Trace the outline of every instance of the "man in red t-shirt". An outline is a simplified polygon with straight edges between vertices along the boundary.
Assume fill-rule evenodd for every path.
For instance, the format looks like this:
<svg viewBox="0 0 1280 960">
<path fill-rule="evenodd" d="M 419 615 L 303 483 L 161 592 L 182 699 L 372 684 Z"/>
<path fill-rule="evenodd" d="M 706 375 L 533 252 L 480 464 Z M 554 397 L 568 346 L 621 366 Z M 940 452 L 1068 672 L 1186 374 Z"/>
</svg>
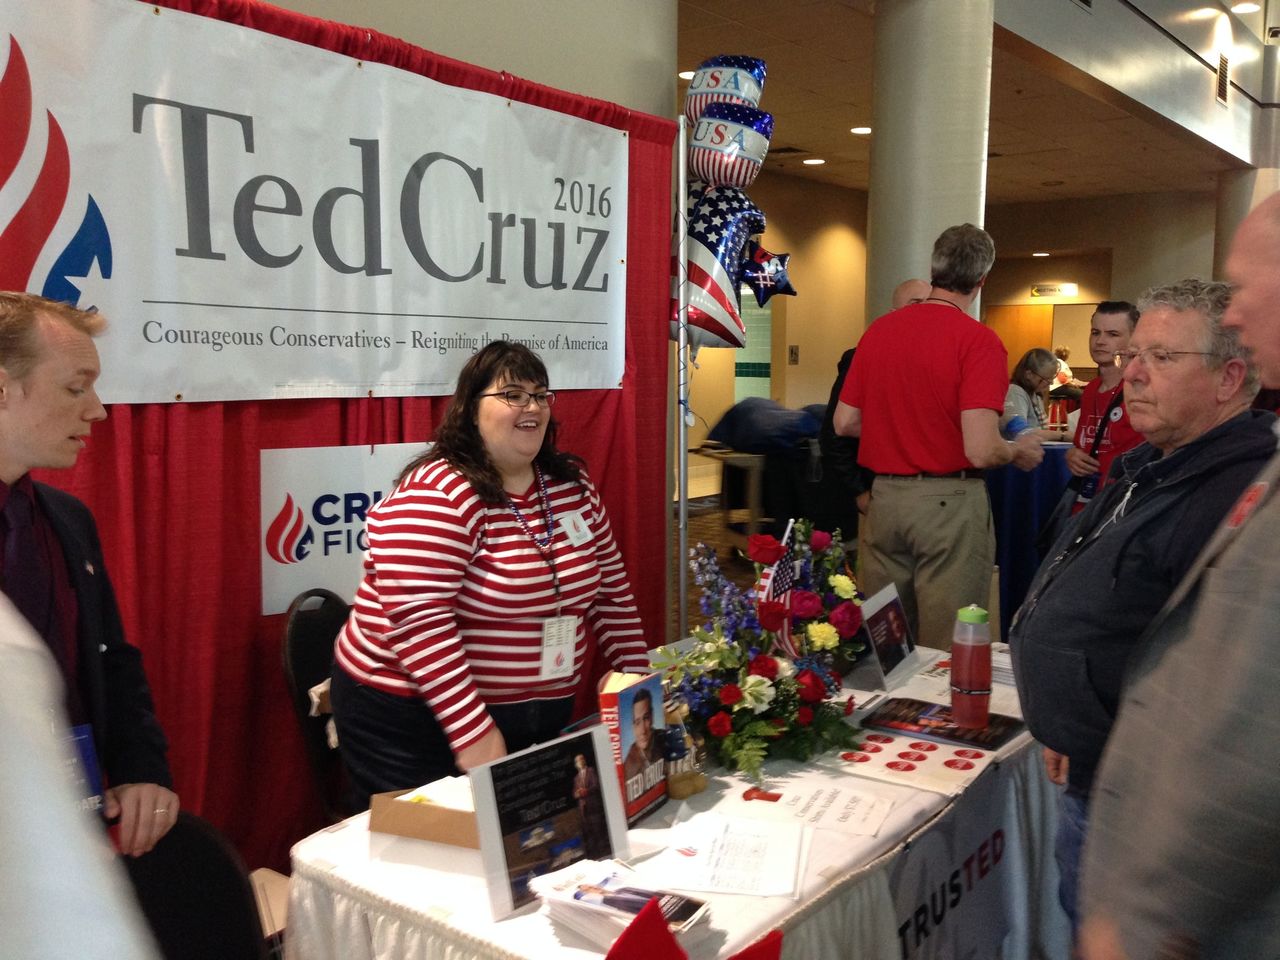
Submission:
<svg viewBox="0 0 1280 960">
<path fill-rule="evenodd" d="M 1106 482 L 1112 459 L 1143 442 L 1144 438 L 1131 427 L 1122 392 L 1122 369 L 1114 364 L 1116 354 L 1127 349 L 1140 314 L 1133 304 L 1125 301 L 1104 301 L 1097 307 L 1091 321 L 1090 344 L 1091 359 L 1098 365 L 1099 375 L 1087 385 L 1080 399 L 1080 413 L 1073 446 L 1066 454 L 1066 464 L 1074 475 L 1083 479 L 1073 511 L 1078 513 Z M 1102 437 L 1097 442 L 1096 456 L 1089 455 L 1100 432 Z"/>
<path fill-rule="evenodd" d="M 1044 453 L 1033 433 L 1005 442 L 997 429 L 1008 383 L 1007 351 L 995 333 L 966 314 L 994 261 L 994 245 L 988 233 L 968 223 L 947 228 L 934 243 L 929 296 L 874 321 L 860 341 L 834 417 L 837 433 L 861 437 L 859 463 L 877 474 L 867 510 L 869 530 L 861 563 L 861 580 L 868 594 L 895 583 L 912 630 L 921 644 L 948 650 L 956 611 L 965 604 L 987 604 L 996 543 L 982 470 L 1011 463 L 1028 470 L 1040 463 Z"/>
</svg>

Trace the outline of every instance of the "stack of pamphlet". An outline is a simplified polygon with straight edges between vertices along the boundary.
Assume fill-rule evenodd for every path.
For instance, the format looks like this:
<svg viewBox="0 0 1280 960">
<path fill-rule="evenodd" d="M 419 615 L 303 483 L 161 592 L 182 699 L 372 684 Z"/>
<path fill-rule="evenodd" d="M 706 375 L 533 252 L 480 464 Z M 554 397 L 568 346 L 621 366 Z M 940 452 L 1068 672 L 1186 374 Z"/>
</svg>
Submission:
<svg viewBox="0 0 1280 960">
<path fill-rule="evenodd" d="M 1013 672 L 1009 644 L 1000 642 L 992 642 L 992 678 L 994 682 L 1013 686 L 1015 682 Z"/>
<path fill-rule="evenodd" d="M 656 899 L 672 933 L 682 943 L 691 943 L 709 931 L 709 907 L 703 900 L 673 892 L 647 888 L 640 877 L 616 862 L 584 860 L 558 871 L 535 878 L 530 883 L 530 889 L 542 899 L 552 919 L 605 949 L 609 948 L 651 899 Z"/>
</svg>

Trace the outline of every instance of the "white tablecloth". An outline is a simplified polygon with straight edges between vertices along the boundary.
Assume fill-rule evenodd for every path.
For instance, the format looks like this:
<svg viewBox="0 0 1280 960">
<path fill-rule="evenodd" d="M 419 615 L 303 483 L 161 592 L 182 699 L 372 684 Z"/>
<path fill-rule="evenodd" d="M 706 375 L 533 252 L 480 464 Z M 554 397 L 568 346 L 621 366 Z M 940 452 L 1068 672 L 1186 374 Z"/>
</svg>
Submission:
<svg viewBox="0 0 1280 960">
<path fill-rule="evenodd" d="M 877 837 L 859 837 L 820 831 L 813 842 L 798 899 L 710 894 L 712 935 L 689 946 L 691 960 L 728 957 L 775 927 L 784 930 L 784 959 L 807 960 L 847 957 L 863 960 L 919 960 L 960 957 L 1066 960 L 1066 923 L 1056 902 L 1057 875 L 1051 858 L 1056 796 L 1044 776 L 1037 747 L 1024 735 L 958 799 L 899 785 L 858 779 L 857 788 L 893 799 L 894 807 Z M 365 813 L 305 839 L 294 847 L 287 952 L 289 960 L 476 960 L 480 958 L 555 958 L 598 960 L 602 953 L 586 941 L 555 925 L 532 905 L 502 922 L 491 921 L 479 851 L 369 832 Z M 746 788 L 743 779 L 725 776 L 714 779 L 712 788 L 687 802 L 696 810 L 709 810 L 726 791 Z M 646 824 L 632 831 L 633 846 L 660 844 L 665 827 Z M 780 762 L 767 767 L 772 783 L 799 768 Z M 670 802 L 656 817 L 670 817 L 678 807 Z M 920 695 L 909 687 L 894 694 Z"/>
</svg>

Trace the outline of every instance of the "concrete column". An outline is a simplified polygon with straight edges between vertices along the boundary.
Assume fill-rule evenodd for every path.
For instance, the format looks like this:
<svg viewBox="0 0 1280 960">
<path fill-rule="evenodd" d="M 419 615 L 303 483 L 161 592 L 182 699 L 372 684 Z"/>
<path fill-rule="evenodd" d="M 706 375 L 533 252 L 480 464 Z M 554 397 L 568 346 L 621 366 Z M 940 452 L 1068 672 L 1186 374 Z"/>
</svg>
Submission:
<svg viewBox="0 0 1280 960">
<path fill-rule="evenodd" d="M 938 234 L 949 225 L 966 222 L 982 225 L 984 216 L 994 8 L 994 0 L 893 0 L 877 5 L 875 21 L 874 81 L 869 189 L 866 317 L 868 323 L 889 309 L 892 290 L 902 280 L 913 277 L 928 279 L 930 251 Z"/>
<path fill-rule="evenodd" d="M 1224 268 L 1231 241 L 1241 222 L 1249 212 L 1263 200 L 1280 189 L 1280 169 L 1274 168 L 1225 171 L 1217 176 L 1217 201 L 1214 240 L 1213 274 L 1215 279 L 1224 279 Z"/>
</svg>

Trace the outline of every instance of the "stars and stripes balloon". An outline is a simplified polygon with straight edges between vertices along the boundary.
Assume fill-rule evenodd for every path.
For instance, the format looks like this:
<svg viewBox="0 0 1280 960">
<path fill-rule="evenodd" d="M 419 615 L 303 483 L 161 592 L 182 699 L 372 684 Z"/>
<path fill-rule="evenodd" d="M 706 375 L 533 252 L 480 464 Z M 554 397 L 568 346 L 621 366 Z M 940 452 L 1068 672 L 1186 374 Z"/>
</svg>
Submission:
<svg viewBox="0 0 1280 960">
<path fill-rule="evenodd" d="M 712 103 L 704 110 L 694 126 L 689 145 L 689 168 L 693 176 L 712 185 L 745 188 L 753 182 L 766 156 L 773 131 L 773 115 L 754 108 L 730 103 Z"/>
<path fill-rule="evenodd" d="M 751 236 L 765 230 L 765 216 L 740 189 L 730 187 L 708 187 L 692 205 L 687 242 L 689 346 L 740 347 L 746 344 L 746 329 L 741 317 L 740 290 L 744 265 L 743 252 Z M 671 335 L 677 337 L 677 324 L 673 319 Z"/>
<path fill-rule="evenodd" d="M 796 289 L 791 285 L 787 272 L 790 254 L 773 254 L 752 239 L 747 245 L 744 255 L 743 266 L 743 282 L 751 287 L 759 305 L 763 308 L 774 294 L 796 295 Z"/>
<path fill-rule="evenodd" d="M 685 115 L 693 128 L 688 159 L 691 174 L 685 212 L 688 222 L 686 246 L 687 276 L 678 275 L 678 248 L 672 256 L 672 339 L 678 339 L 678 303 L 683 281 L 688 302 L 688 341 L 690 346 L 741 347 L 746 344 L 746 329 L 741 317 L 741 287 L 744 282 L 751 286 L 761 307 L 776 293 L 796 294 L 787 277 L 788 254 L 770 254 L 751 239 L 765 229 L 765 216 L 742 191 L 754 181 L 764 161 L 773 132 L 773 116 L 758 109 L 766 73 L 763 59 L 725 54 L 701 63 L 686 94 Z"/>
<path fill-rule="evenodd" d="M 686 93 L 684 112 L 690 126 L 695 125 L 707 106 L 717 102 L 729 102 L 756 108 L 760 101 L 766 74 L 766 62 L 755 57 L 736 55 L 720 55 L 704 61 L 698 67 Z"/>
</svg>

